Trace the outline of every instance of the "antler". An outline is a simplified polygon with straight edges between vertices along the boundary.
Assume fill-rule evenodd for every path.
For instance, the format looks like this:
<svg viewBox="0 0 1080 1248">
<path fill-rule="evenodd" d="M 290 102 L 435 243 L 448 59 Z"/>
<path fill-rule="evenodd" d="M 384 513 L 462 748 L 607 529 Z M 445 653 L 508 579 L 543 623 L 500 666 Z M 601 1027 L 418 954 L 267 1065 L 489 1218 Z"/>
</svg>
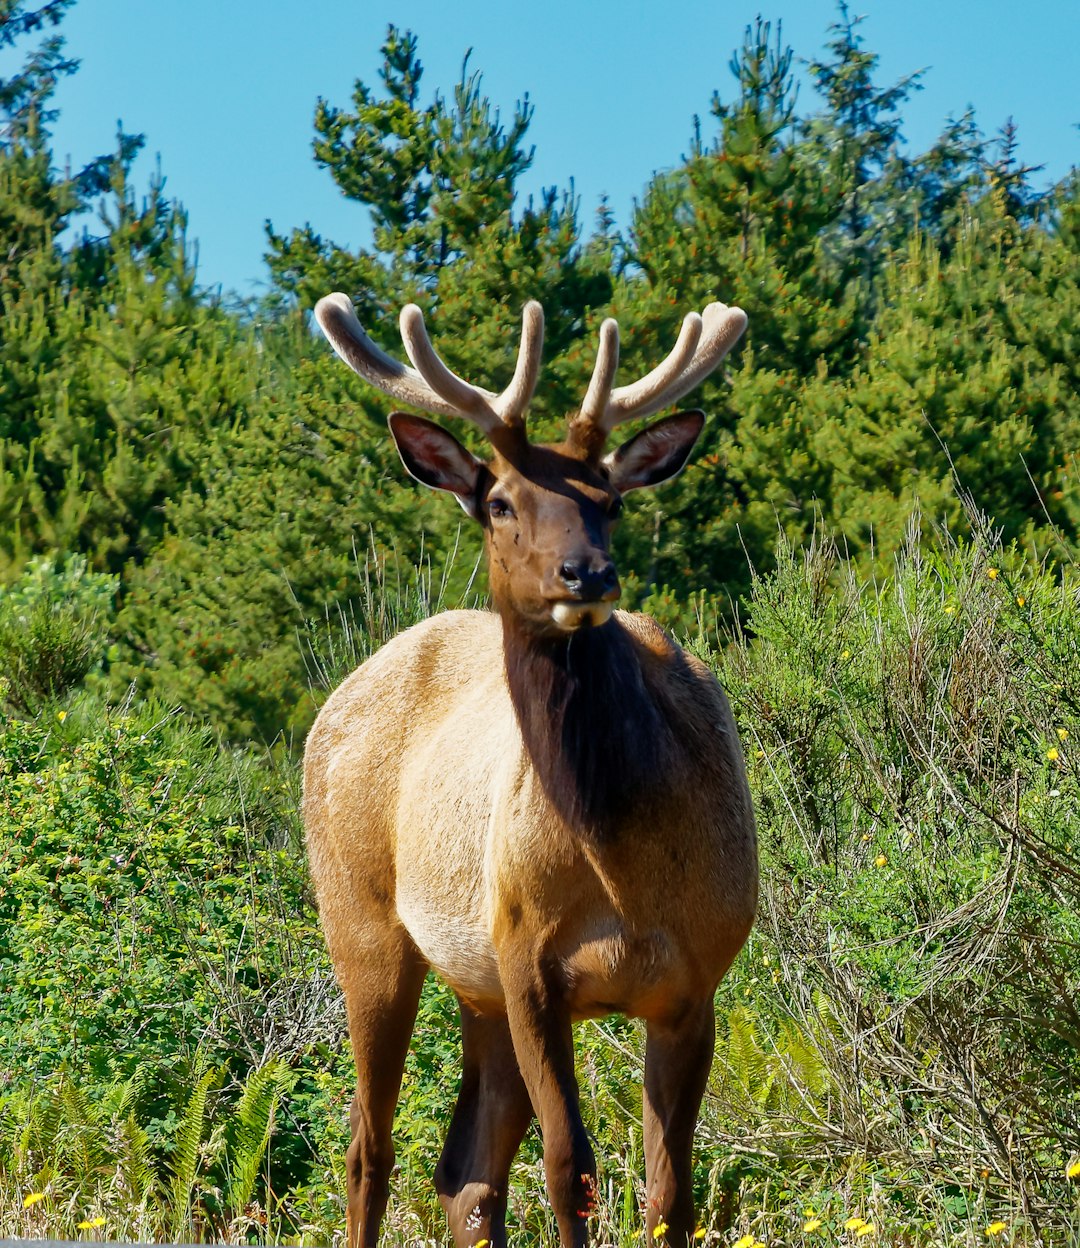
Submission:
<svg viewBox="0 0 1080 1248">
<path fill-rule="evenodd" d="M 406 367 L 383 352 L 368 338 L 355 314 L 351 299 L 340 291 L 320 299 L 315 308 L 315 317 L 337 354 L 364 379 L 396 400 L 438 415 L 467 418 L 488 433 L 505 426 L 523 427 L 526 412 L 539 377 L 544 328 L 543 307 L 533 300 L 524 306 L 522 333 L 516 369 L 509 386 L 498 395 L 461 379 L 444 364 L 431 344 L 420 308 L 413 304 L 406 305 L 400 313 L 400 328 L 404 347 L 413 368 Z"/>
<path fill-rule="evenodd" d="M 601 324 L 597 358 L 592 378 L 578 418 L 605 434 L 617 425 L 634 418 L 652 414 L 675 402 L 707 377 L 736 343 L 746 327 L 747 317 L 742 309 L 715 302 L 708 305 L 702 314 L 692 312 L 686 315 L 676 344 L 665 360 L 644 377 L 629 385 L 612 390 L 619 354 L 619 335 L 617 322 L 609 317 Z"/>
</svg>

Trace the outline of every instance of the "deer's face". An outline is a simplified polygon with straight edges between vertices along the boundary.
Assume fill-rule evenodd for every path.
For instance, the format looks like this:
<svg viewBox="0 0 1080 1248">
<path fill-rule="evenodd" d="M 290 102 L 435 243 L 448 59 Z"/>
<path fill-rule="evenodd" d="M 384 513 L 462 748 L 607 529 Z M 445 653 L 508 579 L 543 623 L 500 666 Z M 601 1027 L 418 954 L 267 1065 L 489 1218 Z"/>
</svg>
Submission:
<svg viewBox="0 0 1080 1248">
<path fill-rule="evenodd" d="M 485 531 L 492 599 L 501 614 L 511 613 L 519 624 L 539 634 L 559 634 L 605 624 L 621 594 L 617 571 L 609 553 L 610 539 L 626 491 L 666 481 L 682 468 L 704 423 L 701 412 L 689 412 L 666 418 L 649 427 L 601 460 L 582 451 L 571 442 L 556 446 L 533 446 L 522 433 L 499 438 L 491 462 L 478 460 L 441 427 L 421 417 L 397 413 L 390 417 L 391 430 L 407 470 L 422 483 L 453 493 L 467 513 L 477 519 Z"/>
<path fill-rule="evenodd" d="M 512 611 L 519 620 L 538 632 L 567 631 L 599 626 L 607 621 L 621 592 L 617 572 L 609 552 L 610 536 L 622 505 L 621 496 L 604 471 L 566 453 L 563 447 L 528 447 L 512 461 L 498 456 L 482 475 L 476 513 L 485 531 L 492 599 L 500 611 Z"/>
</svg>

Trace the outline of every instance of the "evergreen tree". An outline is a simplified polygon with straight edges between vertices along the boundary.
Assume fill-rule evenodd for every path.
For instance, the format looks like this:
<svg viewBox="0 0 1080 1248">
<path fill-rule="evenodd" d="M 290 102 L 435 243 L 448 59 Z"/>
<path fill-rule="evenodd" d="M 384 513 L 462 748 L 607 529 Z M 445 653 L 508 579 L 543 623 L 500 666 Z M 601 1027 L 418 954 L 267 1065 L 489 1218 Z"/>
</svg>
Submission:
<svg viewBox="0 0 1080 1248">
<path fill-rule="evenodd" d="M 252 391 L 251 370 L 244 360 L 243 335 L 222 312 L 197 292 L 182 210 L 165 199 L 160 178 L 139 207 L 127 181 L 131 150 L 123 135 L 112 168 L 112 207 L 103 213 L 104 234 L 94 237 L 87 232 L 64 254 L 52 242 L 55 218 L 20 260 L 19 278 L 0 293 L 0 572 L 14 573 L 29 554 L 60 549 L 84 551 L 100 570 L 120 571 L 128 560 L 143 561 L 163 532 L 163 504 L 185 480 L 198 475 L 197 465 L 208 434 L 238 418 Z M 31 162 L 44 195 L 55 186 L 45 150 Z M 0 174 L 0 221 L 5 181 Z"/>
<path fill-rule="evenodd" d="M 350 112 L 319 99 L 315 113 L 314 159 L 329 172 L 343 194 L 368 210 L 375 246 L 354 256 L 316 237 L 308 227 L 285 238 L 268 229 L 271 248 L 268 261 L 278 289 L 292 295 L 306 308 L 331 289 L 347 289 L 363 312 L 378 311 L 403 290 L 431 291 L 445 268 L 468 256 L 484 230 L 506 219 L 514 206 L 517 178 L 531 165 L 532 153 L 521 146 L 533 111 L 526 100 L 517 105 L 508 130 L 481 90 L 481 74 L 470 70 L 467 57 L 450 101 L 437 92 L 428 106 L 420 105 L 422 70 L 415 36 L 391 25 L 382 48 L 382 96 L 357 79 Z"/>
<path fill-rule="evenodd" d="M 43 127 L 56 117 L 46 107 L 60 79 L 76 70 L 78 62 L 64 56 L 64 39 L 56 33 L 47 35 L 27 56 L 20 70 L 8 79 L 0 79 L 0 143 L 7 146 L 25 139 L 32 131 L 40 135 Z M 75 0 L 48 0 L 34 8 L 24 0 L 0 0 L 0 49 L 13 48 L 28 37 L 56 28 Z"/>
<path fill-rule="evenodd" d="M 890 246 L 901 239 L 912 218 L 912 168 L 900 151 L 902 119 L 899 110 L 912 92 L 921 88 L 922 71 L 906 75 L 890 86 L 880 88 L 873 79 L 880 57 L 864 48 L 858 27 L 864 19 L 852 16 L 846 0 L 839 0 L 839 19 L 831 25 L 826 59 L 810 61 L 809 70 L 826 105 L 823 112 L 809 121 L 808 132 L 818 149 L 818 159 L 844 200 L 831 239 L 837 259 L 863 281 L 865 297 L 870 296 L 881 259 Z"/>
<path fill-rule="evenodd" d="M 973 112 L 969 109 L 957 120 L 950 120 L 932 147 L 911 162 L 913 196 L 911 201 L 914 217 L 906 223 L 909 229 L 917 228 L 930 235 L 945 252 L 949 250 L 971 217 L 973 205 L 985 190 L 985 177 L 987 144 L 975 121 Z"/>
</svg>

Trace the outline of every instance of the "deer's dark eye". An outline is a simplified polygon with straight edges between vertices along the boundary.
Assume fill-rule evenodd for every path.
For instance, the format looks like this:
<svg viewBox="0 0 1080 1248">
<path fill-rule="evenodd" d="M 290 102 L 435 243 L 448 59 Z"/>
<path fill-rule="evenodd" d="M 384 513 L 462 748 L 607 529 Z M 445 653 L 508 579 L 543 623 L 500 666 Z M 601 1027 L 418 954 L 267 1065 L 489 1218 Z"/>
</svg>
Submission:
<svg viewBox="0 0 1080 1248">
<path fill-rule="evenodd" d="M 502 498 L 496 497 L 488 498 L 487 505 L 488 514 L 494 519 L 499 519 L 512 515 L 512 510 L 508 502 Z"/>
</svg>

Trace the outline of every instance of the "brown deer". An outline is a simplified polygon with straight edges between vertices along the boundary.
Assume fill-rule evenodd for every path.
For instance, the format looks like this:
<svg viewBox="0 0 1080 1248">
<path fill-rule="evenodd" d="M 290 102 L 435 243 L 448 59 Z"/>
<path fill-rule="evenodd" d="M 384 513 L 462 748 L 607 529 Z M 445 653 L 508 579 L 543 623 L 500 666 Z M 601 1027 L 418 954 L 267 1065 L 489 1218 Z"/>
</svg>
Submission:
<svg viewBox="0 0 1080 1248">
<path fill-rule="evenodd" d="M 453 988 L 460 1002 L 464 1073 L 434 1180 L 457 1245 L 505 1245 L 508 1176 L 513 1158 L 534 1113 L 542 1133 L 547 1188 L 563 1247 L 584 1245 L 595 1196 L 595 1159 L 579 1108 L 571 1028 L 573 1021 L 617 1012 L 645 1020 L 644 1134 L 649 1241 L 686 1246 L 695 1232 L 691 1177 L 692 1138 L 714 1051 L 714 990 L 748 935 L 757 903 L 756 835 L 740 744 L 725 695 L 707 667 L 680 649 L 646 616 L 613 611 L 621 589 L 608 546 L 624 493 L 668 480 L 682 468 L 704 424 L 701 411 L 668 415 L 605 456 L 604 443 L 615 424 L 661 410 L 697 385 L 722 359 L 746 326 L 742 310 L 716 303 L 685 318 L 677 344 L 663 363 L 635 384 L 613 389 L 618 353 L 618 325 L 605 320 L 589 390 L 561 445 L 532 445 L 524 418 L 539 375 L 544 316 L 537 302 L 526 305 L 517 367 L 508 388 L 497 395 L 460 380 L 435 354 L 416 305 L 404 308 L 399 322 L 411 369 L 386 356 L 365 334 L 346 295 L 321 299 L 315 316 L 340 357 L 368 381 L 404 404 L 479 424 L 491 446 L 483 461 L 429 419 L 396 411 L 388 422 L 405 467 L 419 482 L 451 493 L 484 530 L 494 611 L 447 611 L 405 631 L 361 666 L 329 697 L 310 734 L 305 757 L 304 819 L 323 928 L 345 998 L 357 1076 L 347 1163 L 349 1248 L 375 1248 L 395 1157 L 390 1130 L 423 978 L 430 966 Z"/>
</svg>

